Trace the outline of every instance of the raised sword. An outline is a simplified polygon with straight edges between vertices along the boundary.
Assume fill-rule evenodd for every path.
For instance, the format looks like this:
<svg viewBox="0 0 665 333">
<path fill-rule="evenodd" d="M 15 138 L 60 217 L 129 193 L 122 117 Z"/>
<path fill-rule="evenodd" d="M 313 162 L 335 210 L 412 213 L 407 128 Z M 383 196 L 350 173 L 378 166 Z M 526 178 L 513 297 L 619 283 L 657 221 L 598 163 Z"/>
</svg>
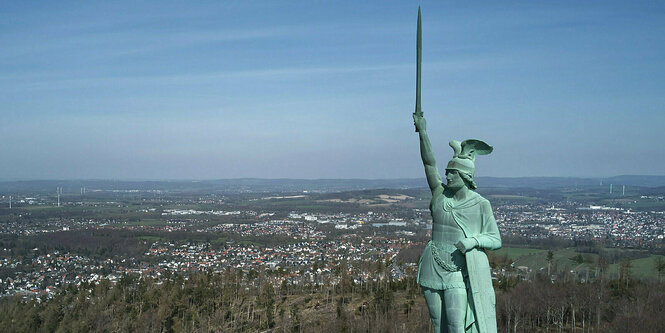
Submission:
<svg viewBox="0 0 665 333">
<path fill-rule="evenodd" d="M 422 116 L 423 114 L 421 107 L 421 71 L 422 49 L 421 12 L 420 5 L 418 9 L 417 28 L 416 62 L 416 99 L 415 110 L 414 114 Z"/>
</svg>

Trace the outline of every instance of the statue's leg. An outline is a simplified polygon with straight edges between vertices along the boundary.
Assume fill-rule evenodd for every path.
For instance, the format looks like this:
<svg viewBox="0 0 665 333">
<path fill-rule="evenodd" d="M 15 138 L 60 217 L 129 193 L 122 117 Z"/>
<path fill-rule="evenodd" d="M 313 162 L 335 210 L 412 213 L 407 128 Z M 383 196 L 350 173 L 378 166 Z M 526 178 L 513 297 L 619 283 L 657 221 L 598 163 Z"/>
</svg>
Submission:
<svg viewBox="0 0 665 333">
<path fill-rule="evenodd" d="M 445 313 L 447 320 L 447 331 L 451 333 L 465 333 L 465 324 L 467 308 L 467 294 L 466 289 L 460 288 L 456 288 L 454 289 L 449 289 L 444 292 Z"/>
<path fill-rule="evenodd" d="M 441 329 L 441 324 L 443 320 L 445 326 L 445 313 L 442 308 L 444 291 L 438 290 L 422 287 L 422 291 L 426 301 L 428 308 L 433 327 L 433 332 L 438 333 L 442 332 Z"/>
</svg>

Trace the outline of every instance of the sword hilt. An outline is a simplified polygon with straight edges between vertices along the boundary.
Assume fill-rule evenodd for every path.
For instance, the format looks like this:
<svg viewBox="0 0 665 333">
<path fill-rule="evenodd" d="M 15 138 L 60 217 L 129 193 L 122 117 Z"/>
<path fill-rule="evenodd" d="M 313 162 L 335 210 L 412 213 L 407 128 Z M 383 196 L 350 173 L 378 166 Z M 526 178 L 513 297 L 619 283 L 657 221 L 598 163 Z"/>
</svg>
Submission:
<svg viewBox="0 0 665 333">
<path fill-rule="evenodd" d="M 414 120 L 415 132 L 419 132 L 418 128 L 416 124 L 416 117 L 424 118 L 423 117 L 424 115 L 422 111 L 417 111 L 413 113 Z"/>
</svg>

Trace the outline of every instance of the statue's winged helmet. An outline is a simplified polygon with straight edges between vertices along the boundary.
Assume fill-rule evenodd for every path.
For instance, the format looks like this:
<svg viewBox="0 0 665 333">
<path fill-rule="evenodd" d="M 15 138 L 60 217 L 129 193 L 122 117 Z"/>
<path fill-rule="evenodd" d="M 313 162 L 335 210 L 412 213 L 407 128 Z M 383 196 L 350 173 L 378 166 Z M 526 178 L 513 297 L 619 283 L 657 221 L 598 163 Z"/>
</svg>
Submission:
<svg viewBox="0 0 665 333">
<path fill-rule="evenodd" d="M 480 140 L 474 139 L 470 139 L 460 142 L 456 140 L 450 141 L 449 144 L 454 152 L 453 158 L 448 163 L 445 170 L 457 170 L 461 175 L 470 185 L 472 189 L 476 189 L 477 187 L 473 179 L 475 171 L 475 159 L 477 155 L 485 155 L 489 154 L 493 151 L 493 147 Z"/>
</svg>

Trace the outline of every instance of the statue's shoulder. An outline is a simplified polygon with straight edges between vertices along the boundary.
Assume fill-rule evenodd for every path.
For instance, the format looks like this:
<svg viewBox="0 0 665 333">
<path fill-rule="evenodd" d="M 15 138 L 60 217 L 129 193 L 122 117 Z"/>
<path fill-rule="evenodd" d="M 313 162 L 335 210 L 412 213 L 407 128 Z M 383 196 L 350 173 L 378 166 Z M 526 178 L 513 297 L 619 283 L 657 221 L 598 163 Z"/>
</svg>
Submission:
<svg viewBox="0 0 665 333">
<path fill-rule="evenodd" d="M 488 213 L 492 212 L 492 207 L 490 201 L 487 199 L 478 194 L 478 204 L 481 210 L 482 211 Z"/>
<path fill-rule="evenodd" d="M 477 192 L 472 190 L 471 192 L 470 190 L 471 195 L 469 197 L 470 200 L 473 200 L 477 202 L 483 202 L 487 201 L 488 203 L 488 200 L 486 199 L 478 193 Z"/>
<path fill-rule="evenodd" d="M 483 209 L 487 209 L 491 210 L 491 205 L 488 199 L 485 198 L 476 192 L 472 190 L 473 196 L 470 198 L 472 202 L 473 200 L 474 205 L 478 205 Z"/>
<path fill-rule="evenodd" d="M 476 200 L 478 200 L 483 204 L 488 204 L 490 203 L 489 200 L 482 196 L 476 192 L 474 190 L 474 193 L 476 193 L 478 197 L 478 199 Z"/>
</svg>

